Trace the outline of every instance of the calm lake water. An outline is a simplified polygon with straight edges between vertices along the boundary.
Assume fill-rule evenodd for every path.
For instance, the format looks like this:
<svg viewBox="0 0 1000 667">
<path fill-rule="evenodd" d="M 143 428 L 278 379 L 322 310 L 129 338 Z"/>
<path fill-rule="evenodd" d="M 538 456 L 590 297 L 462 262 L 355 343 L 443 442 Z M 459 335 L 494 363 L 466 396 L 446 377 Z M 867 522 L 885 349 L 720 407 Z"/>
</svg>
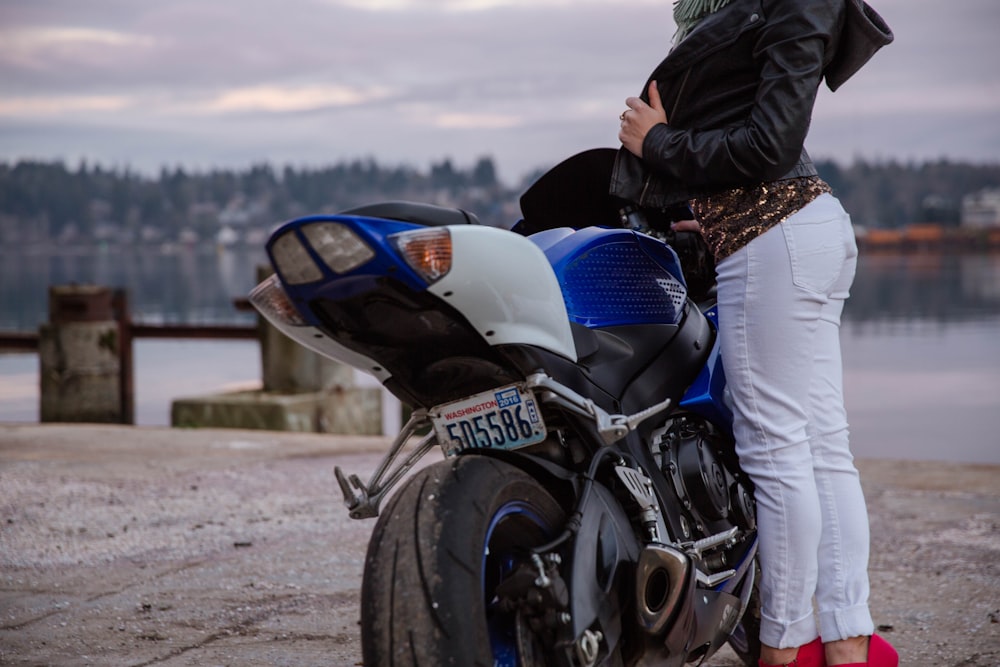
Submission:
<svg viewBox="0 0 1000 667">
<path fill-rule="evenodd" d="M 847 398 L 854 450 L 859 457 L 921 459 L 1000 463 L 1000 254 L 924 254 L 890 255 L 863 253 L 842 330 Z M 232 298 L 245 296 L 254 284 L 255 267 L 265 261 L 261 251 L 179 248 L 149 249 L 126 252 L 100 251 L 17 253 L 0 249 L 0 330 L 31 331 L 47 318 L 47 287 L 52 284 L 91 283 L 128 288 L 134 320 L 150 323 L 253 323 L 253 315 L 234 310 Z M 260 381 L 259 350 L 253 341 L 178 341 L 142 339 L 135 347 L 136 422 L 143 425 L 167 425 L 173 398 L 248 386 Z M 0 355 L 0 421 L 38 421 L 38 362 L 35 354 Z"/>
</svg>

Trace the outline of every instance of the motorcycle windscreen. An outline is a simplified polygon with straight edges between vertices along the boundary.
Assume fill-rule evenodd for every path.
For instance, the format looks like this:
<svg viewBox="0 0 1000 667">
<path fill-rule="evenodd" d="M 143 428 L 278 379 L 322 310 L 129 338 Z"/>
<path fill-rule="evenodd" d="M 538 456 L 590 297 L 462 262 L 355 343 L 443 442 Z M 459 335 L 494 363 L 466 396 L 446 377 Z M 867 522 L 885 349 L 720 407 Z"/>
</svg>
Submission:
<svg viewBox="0 0 1000 667">
<path fill-rule="evenodd" d="M 582 152 L 566 159 L 541 176 L 520 198 L 520 203 L 523 219 L 519 226 L 520 233 L 530 234 L 549 229 L 564 227 L 580 228 L 592 226 L 621 226 L 619 220 L 623 202 L 609 195 L 609 185 L 617 150 L 609 148 L 598 148 Z"/>
</svg>

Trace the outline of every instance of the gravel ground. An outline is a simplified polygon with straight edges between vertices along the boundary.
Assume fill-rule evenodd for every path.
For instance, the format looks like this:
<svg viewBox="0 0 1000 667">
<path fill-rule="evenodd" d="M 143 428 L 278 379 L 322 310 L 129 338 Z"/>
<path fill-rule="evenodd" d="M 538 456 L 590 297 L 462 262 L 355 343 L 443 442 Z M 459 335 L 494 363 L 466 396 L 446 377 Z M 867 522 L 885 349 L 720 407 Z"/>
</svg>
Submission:
<svg viewBox="0 0 1000 667">
<path fill-rule="evenodd" d="M 364 550 L 373 522 L 347 519 L 331 469 L 337 464 L 366 479 L 386 445 L 386 439 L 264 432 L 69 425 L 0 425 L 0 665 L 261 666 L 361 665 L 357 619 Z M 906 666 L 1000 667 L 1000 467 L 895 461 L 860 461 L 872 518 L 873 554 L 871 566 L 874 614 L 883 634 L 897 646 Z M 722 651 L 709 662 L 716 667 L 736 666 L 732 653 Z"/>
</svg>

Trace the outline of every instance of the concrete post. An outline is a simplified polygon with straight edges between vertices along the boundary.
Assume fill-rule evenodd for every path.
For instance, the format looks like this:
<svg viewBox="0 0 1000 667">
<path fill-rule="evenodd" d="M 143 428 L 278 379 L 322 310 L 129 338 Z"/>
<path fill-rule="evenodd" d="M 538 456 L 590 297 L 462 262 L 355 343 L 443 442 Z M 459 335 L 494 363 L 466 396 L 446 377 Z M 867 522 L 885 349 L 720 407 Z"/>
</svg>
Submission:
<svg viewBox="0 0 1000 667">
<path fill-rule="evenodd" d="M 259 318 L 259 336 L 261 347 L 262 375 L 263 390 L 267 392 L 292 393 L 324 391 L 336 388 L 350 387 L 353 383 L 353 374 L 351 368 L 322 356 L 302 346 L 279 331 L 263 318 Z M 258 283 L 266 279 L 273 271 L 270 267 L 262 266 L 257 269 Z"/>
<path fill-rule="evenodd" d="M 262 368 L 262 391 L 224 393 L 201 397 L 180 398 L 172 402 L 171 425 L 186 427 L 214 427 L 326 432 L 344 434 L 375 435 L 383 432 L 383 391 L 377 382 L 372 386 L 358 386 L 353 368 L 316 354 L 287 337 L 263 318 L 258 318 L 258 333 L 260 344 Z M 268 266 L 257 268 L 258 283 L 266 278 L 273 272 Z M 400 412 L 397 401 L 395 411 Z"/>
<path fill-rule="evenodd" d="M 71 285 L 49 287 L 49 323 L 41 326 L 39 332 L 40 394 L 40 421 L 47 422 L 129 423 L 131 416 L 124 413 L 122 395 L 121 333 L 114 315 L 113 294 L 111 288 L 88 285 Z"/>
<path fill-rule="evenodd" d="M 354 370 L 350 367 L 322 356 L 302 346 L 279 331 L 263 318 L 259 318 L 263 383 L 263 391 L 284 395 L 309 393 L 315 396 L 317 408 L 314 429 L 323 432 L 358 434 L 382 434 L 383 391 L 379 388 L 357 386 Z M 266 278 L 274 271 L 268 266 L 259 266 L 257 273 L 258 283 Z"/>
</svg>

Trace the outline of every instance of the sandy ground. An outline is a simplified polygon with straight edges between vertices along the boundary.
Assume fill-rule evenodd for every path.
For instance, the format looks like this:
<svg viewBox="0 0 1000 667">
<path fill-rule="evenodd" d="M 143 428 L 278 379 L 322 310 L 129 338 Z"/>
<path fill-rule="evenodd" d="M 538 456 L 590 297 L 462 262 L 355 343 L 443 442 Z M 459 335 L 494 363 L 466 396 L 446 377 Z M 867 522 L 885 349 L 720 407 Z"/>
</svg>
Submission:
<svg viewBox="0 0 1000 667">
<path fill-rule="evenodd" d="M 337 464 L 367 479 L 386 443 L 386 439 L 263 432 L 65 425 L 0 425 L 0 665 L 257 666 L 361 665 L 358 622 L 359 588 L 366 542 L 374 522 L 348 519 L 331 470 Z M 874 615 L 882 633 L 897 646 L 906 666 L 1000 667 L 1000 467 L 895 461 L 859 461 L 872 519 L 873 551 L 871 566 Z M 708 661 L 716 667 L 738 664 L 727 650 Z"/>
</svg>

